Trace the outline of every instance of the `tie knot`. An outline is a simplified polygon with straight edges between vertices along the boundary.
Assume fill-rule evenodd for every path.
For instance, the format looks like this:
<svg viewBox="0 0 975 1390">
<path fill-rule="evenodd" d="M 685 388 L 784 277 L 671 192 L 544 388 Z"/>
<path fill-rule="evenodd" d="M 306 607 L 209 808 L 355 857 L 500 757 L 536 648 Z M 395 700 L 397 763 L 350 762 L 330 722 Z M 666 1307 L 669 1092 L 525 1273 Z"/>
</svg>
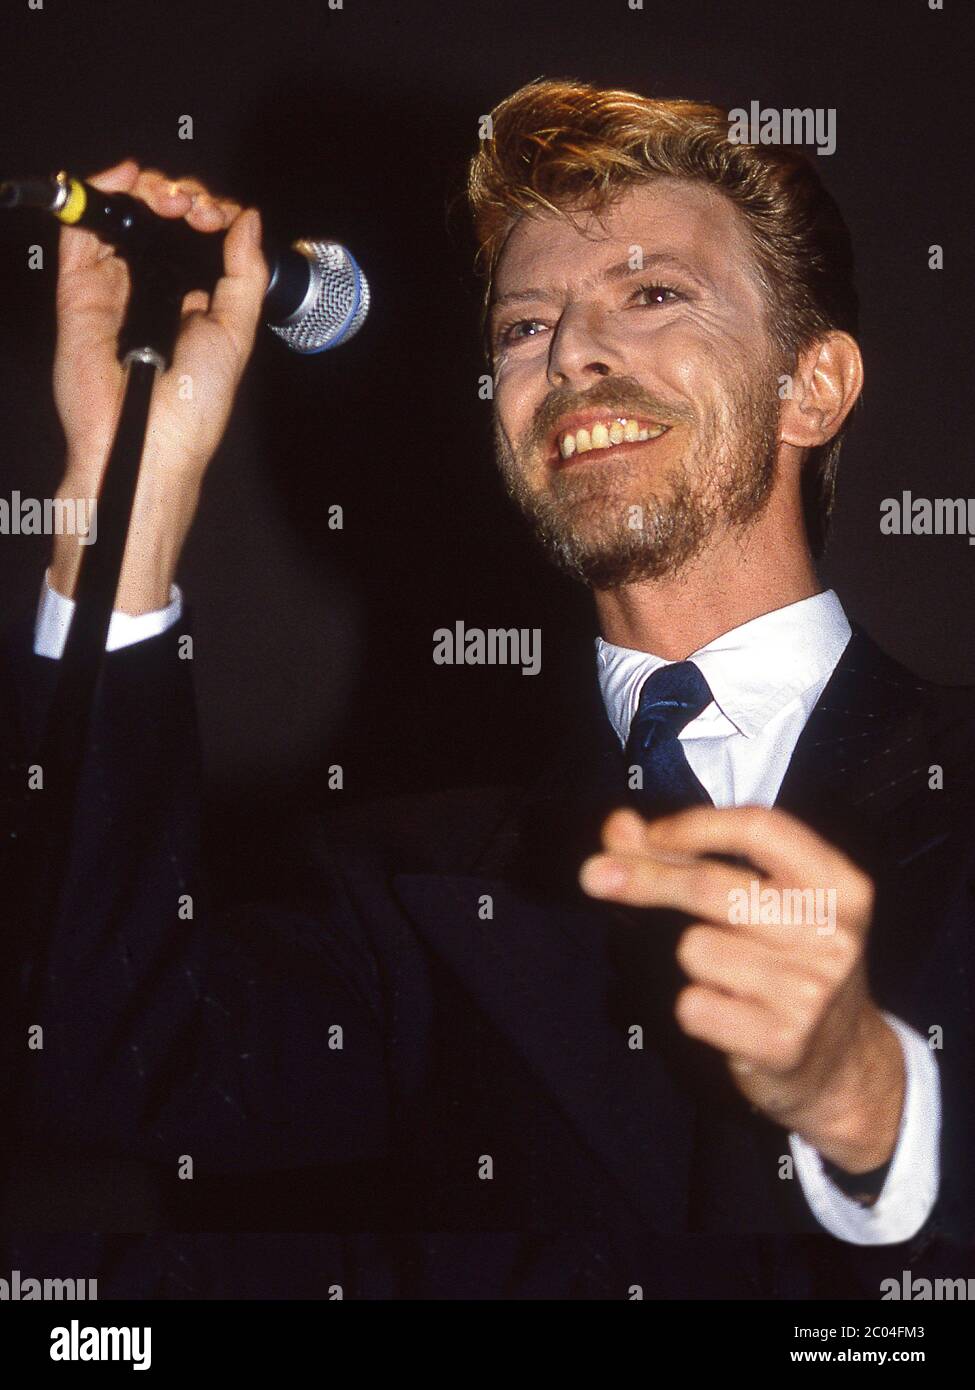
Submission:
<svg viewBox="0 0 975 1390">
<path fill-rule="evenodd" d="M 649 734 L 657 740 L 665 733 L 674 737 L 706 708 L 712 699 L 710 688 L 703 674 L 693 662 L 685 661 L 662 666 L 646 680 L 641 688 L 638 706 L 630 732 L 630 739 L 638 738 L 642 743 Z"/>
</svg>

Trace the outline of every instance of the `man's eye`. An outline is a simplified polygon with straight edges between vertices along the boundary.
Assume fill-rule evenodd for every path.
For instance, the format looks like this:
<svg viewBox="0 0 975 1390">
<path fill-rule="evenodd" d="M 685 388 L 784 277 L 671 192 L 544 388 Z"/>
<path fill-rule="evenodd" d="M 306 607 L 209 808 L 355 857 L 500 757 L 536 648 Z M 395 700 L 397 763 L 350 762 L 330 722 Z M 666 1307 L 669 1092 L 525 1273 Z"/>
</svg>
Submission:
<svg viewBox="0 0 975 1390">
<path fill-rule="evenodd" d="M 680 292 L 668 286 L 659 284 L 640 286 L 636 294 L 644 298 L 644 303 L 648 305 L 661 305 L 678 301 L 683 297 Z"/>
<path fill-rule="evenodd" d="M 498 329 L 497 338 L 498 347 L 509 346 L 513 343 L 535 335 L 546 327 L 539 320 L 519 320 Z M 634 293 L 634 298 L 642 298 L 644 306 L 649 307 L 653 305 L 659 306 L 680 301 L 685 297 L 681 292 L 669 286 L 661 284 L 649 284 L 641 286 Z"/>
<path fill-rule="evenodd" d="M 498 334 L 498 343 L 502 346 L 529 336 L 534 336 L 534 330 L 544 327 L 536 320 L 520 320 L 499 329 Z"/>
</svg>

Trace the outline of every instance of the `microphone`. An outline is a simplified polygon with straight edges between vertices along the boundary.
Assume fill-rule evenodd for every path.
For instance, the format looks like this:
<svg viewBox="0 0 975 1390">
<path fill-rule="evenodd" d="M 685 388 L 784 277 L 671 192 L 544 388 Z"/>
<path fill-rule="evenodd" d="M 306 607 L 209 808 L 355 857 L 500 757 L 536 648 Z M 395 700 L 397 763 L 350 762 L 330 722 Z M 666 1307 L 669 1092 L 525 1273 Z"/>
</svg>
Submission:
<svg viewBox="0 0 975 1390">
<path fill-rule="evenodd" d="M 158 217 L 145 203 L 125 193 L 103 193 L 63 171 L 51 176 L 7 180 L 0 184 L 0 209 L 32 208 L 50 212 L 64 224 L 85 227 L 124 256 L 156 258 L 178 266 L 187 279 L 186 289 L 196 287 L 194 276 L 204 282 L 199 287 L 211 287 L 223 273 L 222 236 L 194 231 L 184 220 Z M 351 253 L 336 241 L 299 239 L 286 249 L 264 253 L 271 273 L 264 306 L 266 324 L 292 350 L 304 355 L 316 354 L 349 340 L 360 328 L 368 312 L 370 297 L 369 284 Z"/>
</svg>

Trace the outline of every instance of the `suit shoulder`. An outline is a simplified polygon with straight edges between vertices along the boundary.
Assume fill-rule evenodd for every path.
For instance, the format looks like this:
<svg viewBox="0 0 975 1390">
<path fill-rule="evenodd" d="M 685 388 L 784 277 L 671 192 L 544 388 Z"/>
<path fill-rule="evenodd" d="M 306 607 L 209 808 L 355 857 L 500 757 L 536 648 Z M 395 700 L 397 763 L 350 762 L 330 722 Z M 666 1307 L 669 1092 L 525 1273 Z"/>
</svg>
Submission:
<svg viewBox="0 0 975 1390">
<path fill-rule="evenodd" d="M 946 810 L 962 824 L 970 824 L 975 805 L 975 786 L 968 772 L 975 757 L 975 685 L 943 682 L 920 676 L 868 639 L 859 644 L 859 655 L 866 658 L 859 669 L 877 684 L 870 702 L 882 718 L 892 715 L 889 725 L 891 746 L 900 742 L 913 748 L 915 765 L 922 778 L 919 804 L 928 805 L 929 778 L 940 768 L 939 796 L 943 797 Z"/>
<path fill-rule="evenodd" d="M 886 687 L 894 704 L 913 705 L 920 709 L 932 728 L 968 725 L 975 737 L 975 685 L 966 683 L 948 683 L 920 675 L 882 648 L 856 624 L 853 628 L 859 639 L 848 650 L 854 661 L 862 662 L 860 668 L 874 682 Z"/>
</svg>

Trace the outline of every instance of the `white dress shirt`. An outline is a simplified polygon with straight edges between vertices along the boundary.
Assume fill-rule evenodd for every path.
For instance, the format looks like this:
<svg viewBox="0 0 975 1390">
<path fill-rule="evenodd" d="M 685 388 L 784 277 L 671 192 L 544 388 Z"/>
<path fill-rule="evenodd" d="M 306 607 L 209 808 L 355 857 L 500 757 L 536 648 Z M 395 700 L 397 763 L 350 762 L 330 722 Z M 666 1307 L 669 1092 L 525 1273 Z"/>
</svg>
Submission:
<svg viewBox="0 0 975 1390">
<path fill-rule="evenodd" d="M 709 642 L 689 657 L 707 680 L 714 700 L 678 734 L 689 764 L 717 807 L 774 803 L 800 735 L 851 636 L 851 628 L 837 595 L 830 590 L 755 618 Z M 836 1237 L 857 1244 L 884 1244 L 909 1239 L 923 1225 L 936 1200 L 939 1179 L 940 1083 L 936 1062 L 924 1038 L 900 1020 L 884 1015 L 901 1042 L 906 1072 L 905 1100 L 896 1149 L 881 1193 L 873 1206 L 864 1206 L 847 1196 L 826 1175 L 819 1154 L 796 1133 L 788 1136 L 796 1173 L 815 1219 Z M 598 677 L 607 714 L 621 744 L 625 745 L 644 680 L 668 662 L 654 655 L 596 639 Z"/>
<path fill-rule="evenodd" d="M 774 803 L 801 732 L 851 635 L 851 628 L 835 592 L 828 591 L 748 621 L 690 654 L 711 688 L 713 700 L 679 735 L 689 763 L 717 806 Z M 827 1178 L 819 1154 L 795 1133 L 788 1136 L 796 1175 L 815 1219 L 835 1237 L 860 1246 L 906 1241 L 924 1224 L 936 1200 L 939 1182 L 940 1086 L 937 1065 L 924 1038 L 894 1016 L 884 1015 L 901 1043 L 906 1069 L 905 1099 L 896 1147 L 881 1194 L 872 1206 L 859 1205 Z M 625 743 L 644 679 L 667 662 L 651 654 L 612 645 L 596 639 L 598 674 L 607 714 L 621 744 Z M 34 651 L 43 657 L 61 658 L 75 603 L 50 588 L 46 574 L 36 619 Z M 174 584 L 167 608 L 136 616 L 113 613 L 106 648 L 114 650 L 162 633 L 182 615 L 182 593 Z"/>
</svg>

